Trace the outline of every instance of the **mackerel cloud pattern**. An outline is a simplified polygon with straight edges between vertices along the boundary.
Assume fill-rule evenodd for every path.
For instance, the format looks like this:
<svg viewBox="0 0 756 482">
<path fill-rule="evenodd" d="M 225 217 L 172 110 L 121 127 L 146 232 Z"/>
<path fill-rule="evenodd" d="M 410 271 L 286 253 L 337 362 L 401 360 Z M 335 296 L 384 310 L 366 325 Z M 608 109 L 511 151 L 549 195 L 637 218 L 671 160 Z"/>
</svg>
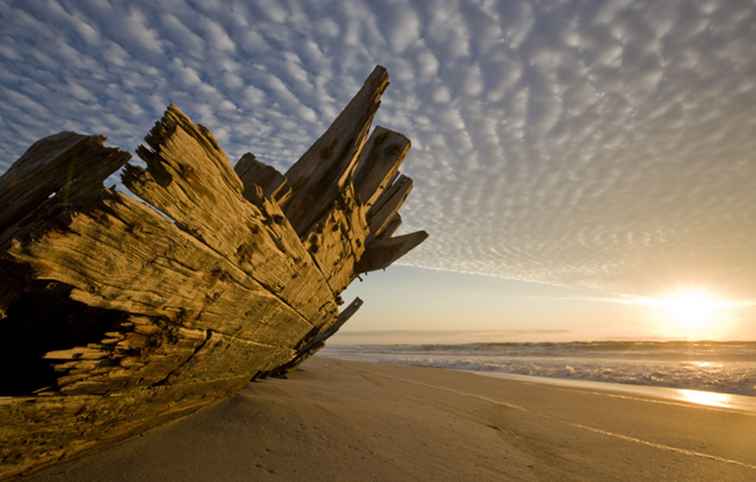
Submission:
<svg viewBox="0 0 756 482">
<path fill-rule="evenodd" d="M 392 75 L 391 93 L 384 102 L 376 122 L 407 134 L 414 141 L 406 169 L 417 183 L 404 212 L 405 232 L 423 227 L 434 235 L 404 261 L 418 266 L 492 274 L 509 278 L 601 287 L 618 292 L 651 293 L 679 282 L 712 284 L 733 295 L 753 297 L 756 280 L 756 101 L 756 8 L 752 2 L 731 0 L 466 2 L 261 2 L 201 1 L 121 2 L 102 0 L 0 1 L 0 173 L 35 139 L 61 129 L 107 134 L 110 143 L 131 150 L 170 101 L 210 128 L 234 160 L 248 150 L 283 170 L 294 162 L 348 100 L 375 64 L 384 64 Z"/>
</svg>

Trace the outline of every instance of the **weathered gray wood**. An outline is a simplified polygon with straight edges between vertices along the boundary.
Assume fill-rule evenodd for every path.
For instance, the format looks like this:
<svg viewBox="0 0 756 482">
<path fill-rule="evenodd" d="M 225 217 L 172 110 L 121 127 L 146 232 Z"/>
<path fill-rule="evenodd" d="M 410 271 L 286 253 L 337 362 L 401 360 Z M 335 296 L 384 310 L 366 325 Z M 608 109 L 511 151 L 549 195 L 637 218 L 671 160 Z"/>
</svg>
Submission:
<svg viewBox="0 0 756 482">
<path fill-rule="evenodd" d="M 380 104 L 380 98 L 388 83 L 388 74 L 383 67 L 377 66 L 370 75 L 361 89 L 339 115 L 329 128 L 286 173 L 286 177 L 293 191 L 292 197 L 285 206 L 285 213 L 303 240 L 314 224 L 323 217 L 324 213 L 339 196 L 340 191 L 351 176 L 361 150 L 365 143 L 372 119 Z"/>
<path fill-rule="evenodd" d="M 378 199 L 367 215 L 371 238 L 380 236 L 395 213 L 397 213 L 409 195 L 413 186 L 412 180 L 408 176 L 400 175 L 398 179 Z"/>
<path fill-rule="evenodd" d="M 372 241 L 360 261 L 355 267 L 356 273 L 363 273 L 386 268 L 428 238 L 428 234 L 424 231 L 416 232 L 396 237 L 384 239 L 377 239 Z"/>
<path fill-rule="evenodd" d="M 369 208 L 377 201 L 380 196 L 391 184 L 398 171 L 401 164 L 411 146 L 411 142 L 402 134 L 377 126 L 371 134 L 361 154 L 355 169 L 355 184 L 358 194 L 358 198 L 363 205 Z"/>
</svg>

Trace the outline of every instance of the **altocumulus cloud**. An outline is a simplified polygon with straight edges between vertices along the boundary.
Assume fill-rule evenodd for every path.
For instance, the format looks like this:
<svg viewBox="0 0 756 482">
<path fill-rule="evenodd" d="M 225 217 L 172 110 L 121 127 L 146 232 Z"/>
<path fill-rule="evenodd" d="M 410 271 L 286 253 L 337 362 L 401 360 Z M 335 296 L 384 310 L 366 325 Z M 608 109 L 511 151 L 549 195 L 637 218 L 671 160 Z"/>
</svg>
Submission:
<svg viewBox="0 0 756 482">
<path fill-rule="evenodd" d="M 170 100 L 216 132 L 232 159 L 249 150 L 283 170 L 296 160 L 352 95 L 375 64 L 385 64 L 393 78 L 377 122 L 408 134 L 415 144 L 406 168 L 416 181 L 416 192 L 407 205 L 405 230 L 427 228 L 433 236 L 405 261 L 418 266 L 492 274 L 509 278 L 601 287 L 622 292 L 649 293 L 679 283 L 705 283 L 742 296 L 756 296 L 756 188 L 756 55 L 756 14 L 753 2 L 732 0 L 464 2 L 418 1 L 290 2 L 57 0 L 0 1 L 0 170 L 4 170 L 35 139 L 63 129 L 106 134 L 113 144 L 132 150 Z"/>
</svg>

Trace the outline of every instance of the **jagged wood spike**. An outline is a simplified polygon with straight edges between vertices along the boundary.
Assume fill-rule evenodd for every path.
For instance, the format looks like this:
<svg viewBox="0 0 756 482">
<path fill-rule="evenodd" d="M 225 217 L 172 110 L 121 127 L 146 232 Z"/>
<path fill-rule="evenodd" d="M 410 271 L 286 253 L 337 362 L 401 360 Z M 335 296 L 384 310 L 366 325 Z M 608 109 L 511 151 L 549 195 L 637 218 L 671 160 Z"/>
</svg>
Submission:
<svg viewBox="0 0 756 482">
<path fill-rule="evenodd" d="M 386 268 L 401 257 L 427 239 L 428 235 L 424 230 L 392 238 L 374 240 L 368 247 L 360 261 L 355 268 L 357 274 L 364 273 Z"/>
<path fill-rule="evenodd" d="M 330 326 L 326 328 L 318 338 L 318 342 L 323 342 L 342 328 L 344 324 L 360 309 L 363 304 L 363 300 L 358 297 L 356 297 L 339 315 L 336 321 Z"/>
<path fill-rule="evenodd" d="M 157 318 L 132 316 L 127 320 L 129 324 L 137 325 L 133 331 L 117 331 L 108 333 L 109 337 L 98 343 L 91 343 L 82 347 L 45 353 L 45 359 L 51 360 L 56 370 L 65 373 L 56 380 L 57 392 L 70 395 L 93 394 L 106 394 L 146 386 L 173 384 L 189 384 L 216 379 L 242 376 L 249 377 L 256 371 L 267 371 L 292 359 L 297 354 L 289 348 L 257 343 L 211 330 L 198 330 L 172 326 Z M 102 365 L 121 367 L 103 372 Z"/>
<path fill-rule="evenodd" d="M 256 186 L 260 186 L 266 196 L 279 202 L 282 205 L 291 193 L 291 188 L 283 174 L 273 167 L 257 160 L 255 156 L 251 153 L 245 153 L 237 162 L 234 169 L 237 174 L 244 185 L 244 189 L 243 196 L 249 200 L 256 196 L 254 192 Z"/>
<path fill-rule="evenodd" d="M 392 236 L 400 226 L 402 222 L 402 217 L 397 211 L 389 220 L 386 224 L 385 228 L 381 231 L 380 236 L 376 237 L 379 239 L 388 238 Z"/>
<path fill-rule="evenodd" d="M 357 296 L 347 307 L 340 312 L 338 317 L 329 325 L 323 327 L 312 336 L 299 350 L 300 353 L 304 353 L 310 350 L 314 347 L 323 342 L 338 331 L 359 309 L 363 304 L 363 300 Z"/>
<path fill-rule="evenodd" d="M 175 105 L 171 105 L 145 138 L 151 149 L 142 146 L 136 151 L 148 164 L 147 170 L 128 165 L 123 176 L 123 182 L 130 190 L 173 219 L 180 229 L 229 259 L 309 323 L 320 325 L 335 316 L 336 307 L 332 294 L 325 285 L 322 273 L 316 268 L 294 230 L 274 203 L 254 205 L 243 198 L 244 185 L 231 167 L 227 157 L 210 133 L 200 125 L 196 124 Z"/>
<path fill-rule="evenodd" d="M 369 209 L 391 184 L 411 146 L 411 142 L 402 134 L 377 126 L 371 134 L 361 154 L 355 169 L 355 184 L 360 202 Z"/>
<path fill-rule="evenodd" d="M 301 238 L 305 239 L 312 226 L 316 223 L 339 196 L 340 191 L 351 176 L 361 150 L 364 145 L 374 115 L 380 104 L 380 97 L 389 83 L 387 71 L 382 66 L 377 66 L 367 79 L 363 86 L 327 130 L 285 174 L 293 193 L 285 208 L 286 215 Z"/>
<path fill-rule="evenodd" d="M 104 147 L 105 136 L 89 136 L 68 132 L 62 132 L 36 141 L 0 178 L 0 233 L 8 229 L 11 225 L 27 215 L 54 194 L 67 201 L 73 196 L 81 198 L 98 191 L 105 179 L 127 162 L 131 155 L 118 149 Z"/>
<path fill-rule="evenodd" d="M 393 185 L 387 190 L 382 195 L 368 213 L 368 221 L 370 232 L 370 239 L 380 236 L 382 232 L 387 226 L 392 217 L 401 207 L 412 190 L 413 184 L 412 180 L 408 176 L 401 175 Z"/>
<path fill-rule="evenodd" d="M 324 327 L 319 332 L 315 332 L 311 338 L 299 349 L 297 354 L 291 361 L 284 365 L 273 370 L 270 373 L 262 375 L 285 377 L 285 373 L 291 370 L 316 353 L 325 346 L 325 341 L 336 333 L 359 309 L 364 303 L 358 296 L 340 313 L 338 317 L 330 326 Z"/>
<path fill-rule="evenodd" d="M 86 348 L 80 347 L 48 352 L 43 357 L 50 361 L 56 371 L 61 373 L 56 382 L 56 390 L 65 394 L 103 394 L 112 391 L 120 391 L 138 387 L 141 382 L 150 385 L 158 383 L 177 369 L 188 360 L 206 339 L 206 331 L 185 329 L 171 326 L 160 320 L 141 316 L 131 316 L 125 324 L 133 327 L 133 331 L 122 331 L 118 330 L 110 332 L 98 343 L 89 343 Z M 106 364 L 120 368 L 102 373 L 97 366 Z M 90 356 L 82 355 L 82 349 L 90 352 Z M 97 357 L 98 363 L 93 363 L 88 359 Z M 155 349 L 144 349 L 150 345 Z"/>
</svg>

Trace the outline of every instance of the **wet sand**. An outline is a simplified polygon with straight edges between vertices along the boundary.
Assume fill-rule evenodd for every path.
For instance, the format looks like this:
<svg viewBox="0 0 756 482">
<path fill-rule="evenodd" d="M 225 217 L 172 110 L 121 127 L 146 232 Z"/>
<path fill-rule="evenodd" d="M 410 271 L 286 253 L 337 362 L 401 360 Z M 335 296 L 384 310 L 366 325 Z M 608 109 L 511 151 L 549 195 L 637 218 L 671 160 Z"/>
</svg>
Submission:
<svg viewBox="0 0 756 482">
<path fill-rule="evenodd" d="M 502 379 L 437 369 L 350 362 L 318 357 L 309 361 L 287 380 L 266 380 L 252 383 L 238 396 L 166 426 L 160 427 L 102 452 L 51 468 L 25 480 L 39 481 L 381 481 L 634 480 L 756 481 L 756 414 L 733 411 L 642 396 L 617 396 L 614 392 Z"/>
</svg>

